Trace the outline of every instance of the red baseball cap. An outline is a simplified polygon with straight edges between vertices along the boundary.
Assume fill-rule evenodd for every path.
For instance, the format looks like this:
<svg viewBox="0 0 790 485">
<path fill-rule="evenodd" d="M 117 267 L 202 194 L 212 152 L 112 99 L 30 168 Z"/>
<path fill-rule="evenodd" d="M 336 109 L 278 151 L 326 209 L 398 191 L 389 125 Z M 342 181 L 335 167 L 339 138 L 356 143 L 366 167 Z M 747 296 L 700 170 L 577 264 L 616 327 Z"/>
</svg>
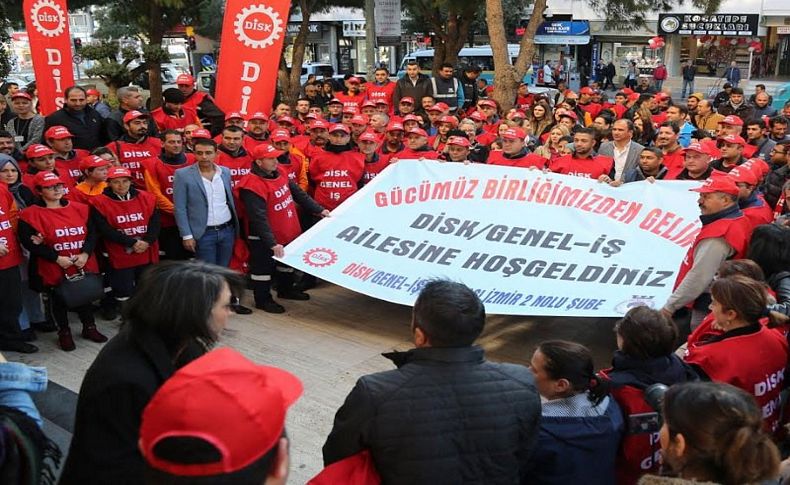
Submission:
<svg viewBox="0 0 790 485">
<path fill-rule="evenodd" d="M 252 151 L 252 157 L 257 160 L 261 159 L 270 158 L 277 158 L 285 152 L 267 143 L 256 146 Z"/>
<path fill-rule="evenodd" d="M 266 114 L 262 112 L 255 112 L 247 119 L 250 120 L 255 120 L 268 121 L 268 118 Z"/>
<path fill-rule="evenodd" d="M 369 119 L 367 115 L 361 114 L 356 114 L 351 118 L 350 122 L 351 124 L 364 125 L 368 125 L 369 121 Z"/>
<path fill-rule="evenodd" d="M 724 175 L 716 175 L 714 174 L 703 182 L 701 186 L 688 190 L 703 193 L 710 193 L 721 192 L 737 196 L 739 194 L 739 190 L 735 182 L 731 177 Z"/>
<path fill-rule="evenodd" d="M 454 127 L 458 125 L 458 119 L 453 116 L 449 115 L 445 115 L 438 119 L 439 123 L 447 123 Z"/>
<path fill-rule="evenodd" d="M 367 100 L 362 104 L 362 108 L 369 107 L 375 108 L 376 107 L 376 103 L 375 102 L 371 100 Z"/>
<path fill-rule="evenodd" d="M 441 102 L 437 103 L 436 102 L 435 106 L 443 111 L 449 111 L 450 107 L 445 103 Z"/>
<path fill-rule="evenodd" d="M 465 147 L 470 147 L 471 145 L 470 141 L 466 138 L 462 136 L 450 136 L 447 142 L 447 145 L 453 145 Z"/>
<path fill-rule="evenodd" d="M 350 134 L 350 130 L 346 125 L 342 124 L 333 124 L 330 126 L 329 133 L 340 131 L 341 131 L 347 134 Z"/>
<path fill-rule="evenodd" d="M 194 85 L 194 79 L 191 75 L 187 74 L 181 74 L 177 76 L 176 80 L 176 84 L 179 85 L 187 85 L 191 86 Z"/>
<path fill-rule="evenodd" d="M 99 91 L 95 89 L 89 89 L 86 91 L 86 95 L 90 95 L 99 96 L 101 95 Z"/>
<path fill-rule="evenodd" d="M 706 145 L 699 142 L 693 142 L 688 145 L 684 150 L 684 154 L 691 151 L 696 152 L 713 157 L 713 154 L 709 146 Z"/>
<path fill-rule="evenodd" d="M 40 171 L 35 175 L 33 183 L 34 187 L 50 187 L 64 183 L 58 175 L 51 171 Z"/>
<path fill-rule="evenodd" d="M 328 129 L 330 125 L 325 121 L 321 119 L 317 119 L 309 123 L 308 128 L 308 130 L 319 129 Z"/>
<path fill-rule="evenodd" d="M 633 92 L 627 95 L 627 99 L 630 101 L 637 101 L 640 97 L 641 96 L 637 93 L 633 93 Z"/>
<path fill-rule="evenodd" d="M 488 106 L 496 109 L 497 105 L 496 104 L 493 100 L 486 99 L 482 99 L 478 104 L 480 106 Z"/>
<path fill-rule="evenodd" d="M 356 107 L 352 106 L 344 106 L 343 110 L 342 111 L 343 114 L 348 114 L 355 115 L 358 113 L 358 109 Z"/>
<path fill-rule="evenodd" d="M 718 138 L 725 143 L 738 144 L 745 147 L 746 143 L 746 142 L 741 136 L 729 134 Z"/>
<path fill-rule="evenodd" d="M 383 99 L 379 99 L 375 101 L 375 103 L 378 107 L 378 105 L 383 105 L 389 107 L 389 103 L 385 100 Z"/>
<path fill-rule="evenodd" d="M 114 166 L 109 169 L 107 177 L 108 180 L 118 178 L 128 178 L 132 179 L 133 176 L 130 170 L 124 167 L 120 166 Z"/>
<path fill-rule="evenodd" d="M 148 114 L 137 110 L 131 110 L 126 113 L 123 118 L 123 123 L 128 123 L 135 119 L 142 118 L 148 118 L 149 116 Z"/>
<path fill-rule="evenodd" d="M 507 119 L 511 120 L 518 117 L 519 118 L 526 119 L 527 116 L 525 112 L 520 110 L 514 110 L 507 114 Z"/>
<path fill-rule="evenodd" d="M 359 136 L 358 141 L 361 141 L 374 142 L 378 143 L 380 140 L 377 134 L 373 132 L 369 131 L 365 131 Z"/>
<path fill-rule="evenodd" d="M 388 124 L 386 128 L 386 132 L 403 131 L 404 131 L 404 127 L 401 123 L 397 122 L 392 122 Z"/>
<path fill-rule="evenodd" d="M 19 91 L 11 95 L 11 99 L 22 98 L 32 101 L 32 99 L 31 95 L 26 92 L 22 91 Z"/>
<path fill-rule="evenodd" d="M 434 111 L 441 112 L 443 111 L 439 106 L 435 104 L 435 105 L 429 107 L 424 110 L 426 111 Z"/>
<path fill-rule="evenodd" d="M 210 352 L 181 368 L 161 386 L 143 411 L 140 428 L 139 447 L 144 458 L 151 467 L 172 475 L 185 476 L 207 476 L 232 473 L 249 466 L 276 446 L 283 433 L 288 409 L 303 393 L 303 385 L 297 377 L 281 369 L 255 364 L 233 349 L 221 348 Z M 175 437 L 199 438 L 209 443 L 222 454 L 217 462 L 193 464 L 173 461 L 157 456 L 156 447 L 162 440 Z"/>
<path fill-rule="evenodd" d="M 408 96 L 401 98 L 399 102 L 401 104 L 408 103 L 406 104 L 411 104 L 413 105 L 415 101 L 414 98 L 410 97 L 411 96 Z"/>
<path fill-rule="evenodd" d="M 525 132 L 521 128 L 516 127 L 510 128 L 506 130 L 502 136 L 505 139 L 519 139 L 523 141 L 526 137 Z"/>
<path fill-rule="evenodd" d="M 227 121 L 231 119 L 239 119 L 244 120 L 244 118 L 240 112 L 229 112 L 225 117 L 225 121 Z"/>
<path fill-rule="evenodd" d="M 428 137 L 427 133 L 422 129 L 418 128 L 414 128 L 408 131 L 408 135 L 418 135 L 422 137 Z"/>
<path fill-rule="evenodd" d="M 423 119 L 420 116 L 412 114 L 408 114 L 403 118 L 403 122 L 410 121 L 415 121 L 421 124 L 423 123 Z"/>
<path fill-rule="evenodd" d="M 352 83 L 360 84 L 361 82 L 362 81 L 358 78 L 353 76 L 347 79 L 347 82 Z"/>
<path fill-rule="evenodd" d="M 282 129 L 275 129 L 271 134 L 270 138 L 272 142 L 287 141 L 291 142 L 291 136 L 288 130 Z"/>
<path fill-rule="evenodd" d="M 635 92 L 630 88 L 624 88 L 620 91 L 624 94 L 628 96 L 628 95 L 635 94 Z"/>
<path fill-rule="evenodd" d="M 53 150 L 47 146 L 40 144 L 31 144 L 25 151 L 25 157 L 29 160 L 35 158 L 43 157 L 49 155 L 56 154 Z"/>
<path fill-rule="evenodd" d="M 58 139 L 73 138 L 73 134 L 64 126 L 60 125 L 56 125 L 51 127 L 45 132 L 44 137 L 46 139 Z"/>
<path fill-rule="evenodd" d="M 765 161 L 759 158 L 751 158 L 742 164 L 742 166 L 747 166 L 757 173 L 757 175 L 761 178 L 768 174 L 771 170 L 769 164 Z"/>
<path fill-rule="evenodd" d="M 294 120 L 291 116 L 285 115 L 276 119 L 276 121 L 279 125 L 279 123 L 284 123 L 292 125 L 296 124 Z"/>
<path fill-rule="evenodd" d="M 757 186 L 761 178 L 752 167 L 745 164 L 732 168 L 728 175 L 737 183 L 745 183 L 752 186 Z"/>
<path fill-rule="evenodd" d="M 670 99 L 670 97 L 667 93 L 661 92 L 659 92 L 654 95 L 654 100 L 659 101 L 665 101 Z"/>
<path fill-rule="evenodd" d="M 586 86 L 581 88 L 579 93 L 582 94 L 590 95 L 594 94 L 594 90 L 591 88 Z"/>
<path fill-rule="evenodd" d="M 106 166 L 111 165 L 110 161 L 95 155 L 89 155 L 79 160 L 79 170 L 82 171 L 94 168 L 97 168 Z"/>
<path fill-rule="evenodd" d="M 733 115 L 729 115 L 719 122 L 719 124 L 723 124 L 737 126 L 743 126 L 743 121 L 739 116 Z"/>
<path fill-rule="evenodd" d="M 478 111 L 473 111 L 469 116 L 472 120 L 480 122 L 484 122 L 487 119 L 485 115 Z"/>
<path fill-rule="evenodd" d="M 206 129 L 200 128 L 195 130 L 194 130 L 191 135 L 192 139 L 212 139 L 212 137 L 210 131 Z"/>
<path fill-rule="evenodd" d="M 565 117 L 569 117 L 574 120 L 578 122 L 578 115 L 573 111 L 567 110 L 562 112 L 559 116 L 560 118 Z"/>
</svg>

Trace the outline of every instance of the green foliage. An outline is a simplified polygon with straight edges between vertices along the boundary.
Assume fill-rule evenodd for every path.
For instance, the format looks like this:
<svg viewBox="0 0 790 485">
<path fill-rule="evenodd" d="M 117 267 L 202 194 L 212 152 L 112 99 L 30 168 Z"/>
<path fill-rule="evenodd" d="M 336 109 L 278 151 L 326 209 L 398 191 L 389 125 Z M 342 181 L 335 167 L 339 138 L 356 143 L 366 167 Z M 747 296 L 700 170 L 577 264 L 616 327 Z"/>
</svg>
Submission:
<svg viewBox="0 0 790 485">
<path fill-rule="evenodd" d="M 683 6 L 683 0 L 586 0 L 589 7 L 604 16 L 608 27 L 626 29 L 645 26 L 646 16 L 649 12 L 670 12 Z M 721 4 L 721 0 L 692 0 L 693 8 L 705 13 L 715 13 Z"/>
<path fill-rule="evenodd" d="M 5 44 L 10 41 L 10 36 L 8 34 L 8 28 L 10 27 L 10 23 L 7 17 L 5 4 L 0 3 L 0 79 L 6 77 L 11 70 L 11 52 L 6 49 Z"/>
<path fill-rule="evenodd" d="M 145 67 L 138 67 L 133 70 L 128 69 L 129 64 L 139 60 L 140 53 L 132 47 L 119 48 L 119 42 L 105 40 L 84 45 L 82 49 L 81 54 L 84 58 L 95 61 L 94 65 L 86 70 L 86 74 L 92 77 L 99 77 L 111 88 L 117 88 L 129 84 Z"/>
</svg>

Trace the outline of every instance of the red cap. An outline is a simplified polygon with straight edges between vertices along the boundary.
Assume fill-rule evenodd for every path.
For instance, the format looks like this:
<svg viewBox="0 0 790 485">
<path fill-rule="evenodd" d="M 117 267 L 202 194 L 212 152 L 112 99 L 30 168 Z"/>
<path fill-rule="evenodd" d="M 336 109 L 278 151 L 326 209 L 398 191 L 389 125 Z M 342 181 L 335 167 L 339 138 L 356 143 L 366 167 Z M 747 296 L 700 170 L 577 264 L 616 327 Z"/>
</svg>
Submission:
<svg viewBox="0 0 790 485">
<path fill-rule="evenodd" d="M 508 112 L 507 119 L 511 120 L 518 117 L 523 118 L 521 119 L 526 119 L 527 116 L 525 112 L 521 110 L 514 110 L 509 113 Z"/>
<path fill-rule="evenodd" d="M 255 120 L 268 121 L 268 118 L 266 114 L 262 112 L 255 112 L 247 119 L 250 120 Z"/>
<path fill-rule="evenodd" d="M 565 117 L 569 117 L 576 121 L 578 121 L 578 117 L 576 113 L 574 111 L 568 110 L 564 110 L 559 116 L 560 118 Z"/>
<path fill-rule="evenodd" d="M 32 101 L 32 99 L 31 95 L 26 92 L 22 91 L 19 91 L 11 95 L 11 99 L 21 98 L 26 99 L 30 101 Z"/>
<path fill-rule="evenodd" d="M 496 109 L 497 105 L 496 104 L 493 100 L 487 99 L 483 99 L 477 104 L 480 106 L 488 106 Z"/>
<path fill-rule="evenodd" d="M 410 130 L 409 129 L 408 135 L 418 135 L 422 137 L 428 137 L 427 133 L 422 129 L 418 128 L 414 128 Z"/>
<path fill-rule="evenodd" d="M 450 136 L 447 142 L 447 145 L 453 145 L 465 147 L 470 147 L 471 145 L 470 141 L 466 138 L 462 136 Z"/>
<path fill-rule="evenodd" d="M 472 120 L 480 122 L 484 122 L 487 119 L 485 115 L 478 111 L 473 111 L 469 116 Z"/>
<path fill-rule="evenodd" d="M 43 157 L 49 155 L 56 154 L 51 148 L 41 144 L 31 144 L 25 151 L 25 157 L 29 160 L 34 158 Z"/>
<path fill-rule="evenodd" d="M 309 123 L 308 128 L 308 130 L 317 129 L 328 129 L 330 125 L 325 121 L 321 119 L 317 119 Z"/>
<path fill-rule="evenodd" d="M 627 95 L 627 99 L 630 101 L 636 101 L 638 100 L 640 96 L 638 93 L 633 93 L 633 92 Z"/>
<path fill-rule="evenodd" d="M 367 100 L 362 104 L 362 108 L 369 107 L 375 108 L 376 107 L 376 103 L 375 102 L 371 100 Z"/>
<path fill-rule="evenodd" d="M 358 78 L 353 76 L 351 78 L 350 76 L 347 80 L 348 83 L 356 84 L 360 84 L 361 82 L 362 81 Z"/>
<path fill-rule="evenodd" d="M 232 473 L 249 466 L 276 446 L 284 430 L 287 410 L 303 392 L 303 385 L 296 376 L 275 367 L 257 365 L 231 348 L 222 348 L 210 352 L 181 368 L 161 386 L 143 411 L 140 428 L 139 447 L 144 458 L 151 467 L 172 475 L 185 476 L 206 476 Z M 217 462 L 194 464 L 175 462 L 158 457 L 155 452 L 156 445 L 163 439 L 181 436 L 199 438 L 211 443 L 222 456 Z"/>
<path fill-rule="evenodd" d="M 435 111 L 440 112 L 444 111 L 437 105 L 439 104 L 435 104 L 435 105 L 429 107 L 424 110 L 427 111 Z"/>
<path fill-rule="evenodd" d="M 34 187 L 51 187 L 60 184 L 64 183 L 58 175 L 51 171 L 40 171 L 35 175 L 33 183 Z"/>
<path fill-rule="evenodd" d="M 361 114 L 356 114 L 351 118 L 350 122 L 351 124 L 364 125 L 368 125 L 369 121 L 369 119 L 367 115 Z"/>
<path fill-rule="evenodd" d="M 721 121 L 718 123 L 723 124 L 735 126 L 743 126 L 743 121 L 739 116 L 733 115 L 728 115 Z"/>
<path fill-rule="evenodd" d="M 413 105 L 415 101 L 414 98 L 410 97 L 411 96 L 407 96 L 400 99 L 399 103 L 406 103 L 411 104 Z"/>
<path fill-rule="evenodd" d="M 374 103 L 378 106 L 379 105 L 383 105 L 389 107 L 389 103 L 385 100 L 383 99 L 379 99 Z"/>
<path fill-rule="evenodd" d="M 591 88 L 586 86 L 581 88 L 579 93 L 582 94 L 590 95 L 594 94 L 594 90 Z"/>
<path fill-rule="evenodd" d="M 769 164 L 765 161 L 759 158 L 752 158 L 743 163 L 742 166 L 747 166 L 757 173 L 758 177 L 761 178 L 767 175 L 771 170 Z"/>
<path fill-rule="evenodd" d="M 99 96 L 101 95 L 99 91 L 95 89 L 89 89 L 86 91 L 86 95 L 90 95 Z"/>
<path fill-rule="evenodd" d="M 109 169 L 107 178 L 108 180 L 118 178 L 128 178 L 132 179 L 133 176 L 130 170 L 124 167 L 120 166 L 114 166 Z"/>
<path fill-rule="evenodd" d="M 439 123 L 447 123 L 454 127 L 458 125 L 458 120 L 454 116 L 448 115 L 444 115 L 439 119 Z"/>
<path fill-rule="evenodd" d="M 696 152 L 713 157 L 713 153 L 711 152 L 710 147 L 698 142 L 692 142 L 689 146 L 684 149 L 684 154 L 691 151 Z"/>
<path fill-rule="evenodd" d="M 142 118 L 148 118 L 149 116 L 148 114 L 137 110 L 131 110 L 133 111 L 129 111 L 124 115 L 123 120 L 124 123 L 128 123 L 135 119 Z"/>
<path fill-rule="evenodd" d="M 305 119 L 308 120 L 313 120 L 320 119 L 323 117 L 322 116 L 313 112 L 312 112 L 305 115 Z"/>
<path fill-rule="evenodd" d="M 79 160 L 79 170 L 84 171 L 89 169 L 102 167 L 106 166 L 111 165 L 110 161 L 95 155 L 89 155 Z"/>
<path fill-rule="evenodd" d="M 225 121 L 227 121 L 231 119 L 240 119 L 244 120 L 244 116 L 239 112 L 229 112 L 225 117 Z"/>
<path fill-rule="evenodd" d="M 450 108 L 449 107 L 446 103 L 440 102 L 435 104 L 436 107 L 443 111 L 449 111 Z"/>
<path fill-rule="evenodd" d="M 294 119 L 291 116 L 285 115 L 276 119 L 277 124 L 281 123 L 285 123 L 293 126 L 295 123 Z"/>
<path fill-rule="evenodd" d="M 358 141 L 363 141 L 374 142 L 378 143 L 380 140 L 377 134 L 373 132 L 369 131 L 365 131 L 359 136 Z"/>
<path fill-rule="evenodd" d="M 746 143 L 746 142 L 741 136 L 729 134 L 718 138 L 725 143 L 738 144 L 745 147 Z"/>
<path fill-rule="evenodd" d="M 404 131 L 404 127 L 401 123 L 397 122 L 392 122 L 388 124 L 386 128 L 386 132 L 403 131 Z"/>
<path fill-rule="evenodd" d="M 665 101 L 670 99 L 670 97 L 667 93 L 661 92 L 659 92 L 654 95 L 654 100 L 659 101 Z"/>
<path fill-rule="evenodd" d="M 505 139 L 516 139 L 525 140 L 526 136 L 525 132 L 521 128 L 516 127 L 510 128 L 506 130 L 502 136 Z"/>
<path fill-rule="evenodd" d="M 327 105 L 334 104 L 342 104 L 344 103 L 337 98 L 332 98 L 327 104 Z"/>
<path fill-rule="evenodd" d="M 702 193 L 708 193 L 721 192 L 737 196 L 739 194 L 739 190 L 735 182 L 731 177 L 724 175 L 713 175 L 704 181 L 702 185 L 696 188 L 688 189 L 691 191 Z"/>
<path fill-rule="evenodd" d="M 288 130 L 282 129 L 275 129 L 271 134 L 270 138 L 272 142 L 291 141 L 291 136 Z"/>
<path fill-rule="evenodd" d="M 44 139 L 58 139 L 73 138 L 73 135 L 65 126 L 58 125 L 50 127 L 44 134 Z"/>
<path fill-rule="evenodd" d="M 193 86 L 195 81 L 194 80 L 194 79 L 191 75 L 187 74 L 181 74 L 177 76 L 176 80 L 176 84 L 179 85 L 186 85 Z"/>
<path fill-rule="evenodd" d="M 732 168 L 728 175 L 737 183 L 745 183 L 752 186 L 757 186 L 761 178 L 752 167 L 745 164 Z"/>
<path fill-rule="evenodd" d="M 346 125 L 342 124 L 332 124 L 329 130 L 330 133 L 334 132 L 341 131 L 347 134 L 350 134 L 350 130 Z"/>
<path fill-rule="evenodd" d="M 195 130 L 194 130 L 191 135 L 192 139 L 212 139 L 212 137 L 210 131 L 206 129 L 200 128 Z"/>
<path fill-rule="evenodd" d="M 423 123 L 423 119 L 420 116 L 412 114 L 408 114 L 403 118 L 403 122 L 410 121 L 415 121 L 419 123 Z"/>
<path fill-rule="evenodd" d="M 627 96 L 628 96 L 636 93 L 630 88 L 624 88 L 620 91 Z"/>
<path fill-rule="evenodd" d="M 252 157 L 257 160 L 261 159 L 270 158 L 277 158 L 285 152 L 267 143 L 256 146 L 252 151 Z"/>
<path fill-rule="evenodd" d="M 347 114 L 356 115 L 358 112 L 357 108 L 353 106 L 344 106 L 343 110 L 342 111 L 343 114 Z"/>
</svg>

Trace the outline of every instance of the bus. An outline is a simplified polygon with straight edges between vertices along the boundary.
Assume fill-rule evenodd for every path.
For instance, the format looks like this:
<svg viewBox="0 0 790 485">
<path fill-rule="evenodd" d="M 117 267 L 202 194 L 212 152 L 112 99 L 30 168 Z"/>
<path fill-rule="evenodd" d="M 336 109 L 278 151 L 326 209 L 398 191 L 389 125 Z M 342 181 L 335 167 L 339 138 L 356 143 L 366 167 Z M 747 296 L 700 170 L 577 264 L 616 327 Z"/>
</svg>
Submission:
<svg viewBox="0 0 790 485">
<path fill-rule="evenodd" d="M 489 44 L 484 46 L 468 47 L 462 48 L 458 56 L 458 65 L 465 66 L 479 66 L 482 70 L 480 77 L 487 80 L 490 85 L 492 83 L 494 74 L 494 64 L 492 50 Z M 416 50 L 404 57 L 397 74 L 398 78 L 402 77 L 405 73 L 406 66 L 409 61 L 416 60 L 422 73 L 430 76 L 433 66 L 434 49 Z M 516 44 L 509 44 L 508 49 L 512 62 L 514 63 L 520 50 L 520 45 Z M 524 77 L 524 81 L 533 84 L 532 79 L 534 71 L 532 66 Z"/>
</svg>

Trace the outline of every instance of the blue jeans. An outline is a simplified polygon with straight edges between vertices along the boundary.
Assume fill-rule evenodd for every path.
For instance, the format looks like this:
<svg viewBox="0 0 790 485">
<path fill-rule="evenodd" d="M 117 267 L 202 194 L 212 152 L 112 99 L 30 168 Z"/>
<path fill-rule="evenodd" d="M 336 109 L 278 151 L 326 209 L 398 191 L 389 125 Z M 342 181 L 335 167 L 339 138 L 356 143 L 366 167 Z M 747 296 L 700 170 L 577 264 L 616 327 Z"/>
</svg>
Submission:
<svg viewBox="0 0 790 485">
<path fill-rule="evenodd" d="M 660 80 L 655 80 L 655 84 L 656 88 L 657 91 L 661 91 L 663 86 L 664 80 L 662 79 Z"/>
<path fill-rule="evenodd" d="M 694 80 L 689 80 L 683 79 L 681 99 L 685 99 L 686 98 L 686 94 L 687 92 L 689 96 L 690 95 L 694 93 Z"/>
<path fill-rule="evenodd" d="M 230 264 L 235 240 L 235 230 L 233 225 L 217 230 L 207 229 L 205 234 L 197 241 L 195 257 L 200 260 L 217 265 L 226 267 Z"/>
<path fill-rule="evenodd" d="M 48 381 L 46 367 L 33 367 L 18 363 L 0 363 L 0 405 L 9 407 L 22 411 L 42 427 L 43 423 L 38 411 L 29 394 L 31 392 L 43 392 L 46 388 Z"/>
</svg>

